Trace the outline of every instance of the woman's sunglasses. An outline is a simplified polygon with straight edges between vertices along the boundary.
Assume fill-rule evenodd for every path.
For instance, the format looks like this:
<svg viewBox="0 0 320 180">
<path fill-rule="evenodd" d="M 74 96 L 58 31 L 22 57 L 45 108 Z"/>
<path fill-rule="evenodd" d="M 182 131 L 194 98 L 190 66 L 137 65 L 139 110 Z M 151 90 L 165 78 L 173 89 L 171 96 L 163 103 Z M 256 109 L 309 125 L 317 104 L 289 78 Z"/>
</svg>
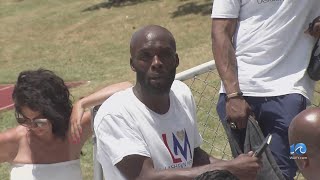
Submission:
<svg viewBox="0 0 320 180">
<path fill-rule="evenodd" d="M 20 114 L 17 113 L 15 114 L 17 122 L 21 125 L 29 128 L 36 128 L 41 127 L 39 128 L 43 127 L 48 124 L 48 119 L 44 118 L 37 118 L 32 120 L 24 117 Z"/>
</svg>

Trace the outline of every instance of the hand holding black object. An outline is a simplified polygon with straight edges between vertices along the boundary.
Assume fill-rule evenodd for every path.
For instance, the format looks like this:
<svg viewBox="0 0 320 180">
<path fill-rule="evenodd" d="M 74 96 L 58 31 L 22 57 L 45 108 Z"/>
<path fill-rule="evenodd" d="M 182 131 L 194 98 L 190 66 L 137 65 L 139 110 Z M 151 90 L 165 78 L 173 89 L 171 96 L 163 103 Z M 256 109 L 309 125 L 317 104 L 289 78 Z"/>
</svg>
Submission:
<svg viewBox="0 0 320 180">
<path fill-rule="evenodd" d="M 262 144 L 260 146 L 255 152 L 253 155 L 255 157 L 256 157 L 260 158 L 262 154 L 266 149 L 271 142 L 272 136 L 273 135 L 269 134 L 268 135 L 264 140 Z"/>
</svg>

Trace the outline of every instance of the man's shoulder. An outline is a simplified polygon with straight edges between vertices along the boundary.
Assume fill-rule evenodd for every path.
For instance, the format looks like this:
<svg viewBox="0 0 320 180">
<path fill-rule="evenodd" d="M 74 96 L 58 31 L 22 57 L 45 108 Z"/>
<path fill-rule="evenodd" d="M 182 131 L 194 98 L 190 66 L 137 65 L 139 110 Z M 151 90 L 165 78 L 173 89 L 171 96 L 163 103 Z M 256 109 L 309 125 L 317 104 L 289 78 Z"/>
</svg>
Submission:
<svg viewBox="0 0 320 180">
<path fill-rule="evenodd" d="M 183 82 L 179 80 L 175 80 L 172 85 L 171 89 L 172 91 L 181 93 L 182 92 L 188 93 L 190 92 L 190 88 Z"/>
<path fill-rule="evenodd" d="M 175 95 L 179 98 L 180 97 L 191 97 L 192 95 L 190 88 L 184 83 L 178 80 L 175 80 L 172 85 L 171 89 Z"/>
<path fill-rule="evenodd" d="M 173 84 L 171 89 L 173 93 L 172 93 L 174 96 L 178 101 L 184 108 L 189 110 L 193 110 L 193 96 L 191 91 L 189 87 L 184 83 L 180 81 L 176 80 Z"/>
<path fill-rule="evenodd" d="M 96 116 L 101 118 L 107 115 L 119 115 L 123 111 L 125 107 L 128 103 L 126 103 L 131 101 L 129 100 L 132 92 L 132 88 L 128 88 L 128 89 L 118 92 L 109 97 L 107 100 L 105 100 L 99 108 L 97 113 Z"/>
<path fill-rule="evenodd" d="M 102 105 L 100 106 L 108 106 L 109 108 L 122 106 L 122 105 L 126 104 L 123 102 L 127 102 L 128 100 L 132 95 L 132 88 L 128 88 L 128 89 L 121 91 L 117 92 L 104 101 Z"/>
</svg>

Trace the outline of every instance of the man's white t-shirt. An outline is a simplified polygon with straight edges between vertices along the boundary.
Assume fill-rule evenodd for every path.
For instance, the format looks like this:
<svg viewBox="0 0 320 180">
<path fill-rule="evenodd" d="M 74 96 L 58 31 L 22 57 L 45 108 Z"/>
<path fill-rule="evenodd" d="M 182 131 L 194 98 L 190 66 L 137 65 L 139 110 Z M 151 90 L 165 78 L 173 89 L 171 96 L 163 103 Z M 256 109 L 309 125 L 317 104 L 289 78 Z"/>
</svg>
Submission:
<svg viewBox="0 0 320 180">
<path fill-rule="evenodd" d="M 214 0 L 211 18 L 238 18 L 238 24 L 234 39 L 234 44 L 236 51 L 236 55 L 238 66 L 238 73 L 240 88 L 244 95 L 249 96 L 274 96 L 283 95 L 291 93 L 298 93 L 303 95 L 308 98 L 312 98 L 314 83 L 308 76 L 306 71 L 310 58 L 315 39 L 309 35 L 304 33 L 310 23 L 315 18 L 320 15 L 320 0 Z M 225 92 L 222 86 L 222 92 Z"/>
<path fill-rule="evenodd" d="M 194 148 L 199 147 L 202 140 L 197 128 L 196 117 L 196 109 L 192 94 L 187 85 L 179 81 L 174 81 L 170 93 L 170 107 L 167 113 L 160 115 L 151 110 L 142 103 L 134 94 L 132 88 L 116 93 L 103 103 L 96 114 L 94 122 L 94 128 L 97 138 L 97 157 L 103 168 L 104 176 L 106 180 L 120 180 L 125 179 L 116 167 L 115 164 L 119 163 L 123 158 L 129 155 L 139 155 L 149 157 L 153 160 L 154 167 L 158 170 L 174 168 L 183 168 L 192 167 L 193 162 Z"/>
</svg>

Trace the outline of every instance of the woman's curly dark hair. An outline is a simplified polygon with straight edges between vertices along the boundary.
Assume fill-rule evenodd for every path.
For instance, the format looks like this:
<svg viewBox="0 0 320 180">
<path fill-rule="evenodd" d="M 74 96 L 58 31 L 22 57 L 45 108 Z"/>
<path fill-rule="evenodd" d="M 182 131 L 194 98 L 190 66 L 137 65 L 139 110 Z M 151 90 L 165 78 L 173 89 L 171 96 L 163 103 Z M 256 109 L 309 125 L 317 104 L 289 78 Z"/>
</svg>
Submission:
<svg viewBox="0 0 320 180">
<path fill-rule="evenodd" d="M 53 134 L 57 137 L 65 139 L 68 130 L 71 112 L 72 112 L 72 103 L 69 98 L 70 94 L 69 91 L 62 78 L 58 77 L 56 74 L 49 70 L 43 69 L 24 71 L 20 73 L 17 81 L 13 91 L 12 97 L 15 104 L 15 108 L 17 113 L 21 114 L 21 108 L 25 106 L 31 109 L 31 110 L 40 112 L 41 114 L 51 122 Z"/>
</svg>

